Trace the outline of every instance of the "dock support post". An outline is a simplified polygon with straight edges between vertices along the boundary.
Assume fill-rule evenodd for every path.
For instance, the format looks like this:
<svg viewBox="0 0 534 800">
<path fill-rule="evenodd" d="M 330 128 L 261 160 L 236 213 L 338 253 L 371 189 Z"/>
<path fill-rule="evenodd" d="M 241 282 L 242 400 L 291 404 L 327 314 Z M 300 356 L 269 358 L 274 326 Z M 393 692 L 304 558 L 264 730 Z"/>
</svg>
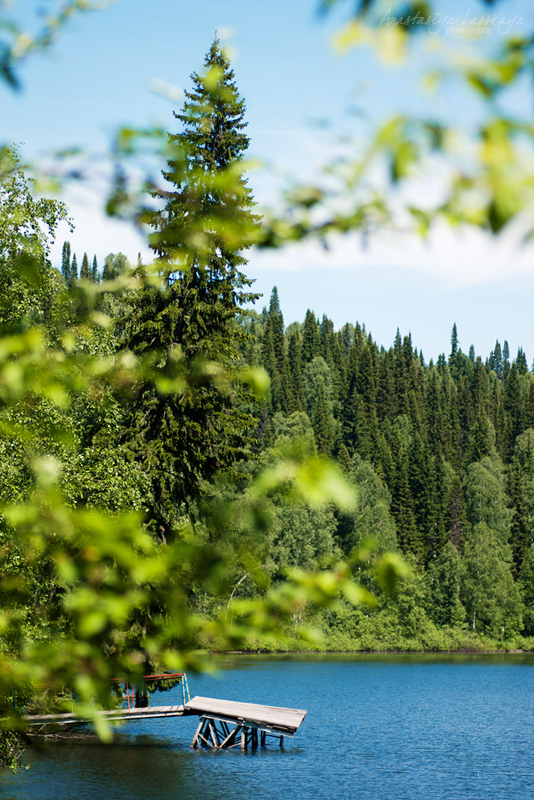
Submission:
<svg viewBox="0 0 534 800">
<path fill-rule="evenodd" d="M 198 746 L 198 739 L 203 725 L 205 720 L 204 717 L 201 717 L 190 747 L 194 749 Z"/>
<path fill-rule="evenodd" d="M 259 727 L 254 723 L 245 724 L 243 719 L 232 728 L 228 721 L 207 715 L 202 715 L 190 746 L 192 749 L 201 748 L 220 750 L 235 748 L 239 748 L 244 752 L 250 749 L 254 751 L 260 747 L 265 749 L 268 735 L 279 739 L 280 749 L 284 750 L 284 739 L 286 734 L 276 731 Z"/>
<path fill-rule="evenodd" d="M 209 733 L 215 749 L 218 749 L 219 743 L 218 739 L 216 726 L 214 722 L 213 726 L 209 721 L 207 727 L 209 729 Z"/>
</svg>

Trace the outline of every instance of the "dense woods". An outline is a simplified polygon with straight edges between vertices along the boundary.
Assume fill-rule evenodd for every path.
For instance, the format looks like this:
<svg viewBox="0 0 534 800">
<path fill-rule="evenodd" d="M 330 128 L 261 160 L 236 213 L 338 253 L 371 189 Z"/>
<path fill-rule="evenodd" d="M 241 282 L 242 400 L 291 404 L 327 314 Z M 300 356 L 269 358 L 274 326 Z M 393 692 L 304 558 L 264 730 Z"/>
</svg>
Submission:
<svg viewBox="0 0 534 800">
<path fill-rule="evenodd" d="M 266 401 L 240 404 L 249 421 L 247 449 L 233 465 L 233 485 L 211 489 L 239 496 L 254 473 L 292 449 L 335 459 L 358 491 L 358 506 L 350 513 L 307 507 L 281 496 L 271 499 L 268 533 L 256 542 L 263 568 L 275 582 L 292 566 L 312 570 L 363 547 L 367 554 L 358 571 L 361 582 L 377 596 L 377 605 L 362 611 L 346 605 L 312 616 L 325 634 L 324 646 L 335 648 L 440 648 L 529 645 L 528 637 L 534 635 L 533 577 L 534 563 L 534 378 L 522 348 L 511 358 L 508 343 L 496 341 L 493 351 L 484 358 L 460 347 L 456 324 L 452 328 L 449 352 L 427 363 L 408 335 L 398 333 L 389 349 L 378 345 L 362 324 L 346 323 L 339 331 L 325 314 L 320 320 L 309 310 L 303 321 L 285 326 L 276 286 L 264 311 L 246 310 L 238 321 L 240 358 L 249 366 L 262 366 L 270 377 L 270 393 Z M 375 555 L 389 551 L 401 553 L 413 570 L 394 599 L 381 592 L 372 573 Z M 256 596 L 263 584 L 253 574 L 241 576 L 236 562 L 234 596 Z M 208 611 L 218 599 L 205 596 L 196 600 Z M 250 647 L 276 647 L 276 641 L 250 641 Z M 123 258 L 110 254 L 107 263 Z M 303 618 L 295 619 L 295 635 Z"/>
<path fill-rule="evenodd" d="M 532 538 L 534 515 L 534 381 L 523 348 L 512 358 L 506 340 L 484 358 L 476 355 L 472 346 L 466 355 L 459 346 L 459 333 L 453 324 L 449 354 L 427 363 L 409 336 L 398 332 L 391 347 L 379 346 L 362 325 L 347 323 L 337 332 L 326 314 L 319 320 L 310 310 L 303 321 L 285 327 L 276 288 L 262 314 L 252 314 L 246 323 L 254 338 L 254 345 L 244 356 L 263 365 L 271 377 L 271 397 L 257 423 L 258 447 L 271 447 L 283 429 L 300 424 L 319 453 L 336 458 L 359 488 L 359 505 L 355 516 L 331 519 L 332 545 L 346 554 L 368 537 L 374 540 L 373 548 L 398 550 L 413 564 L 412 615 L 403 635 L 424 642 L 433 625 L 451 627 L 507 639 L 520 632 L 532 636 L 531 577 L 533 559 Z M 349 628 L 358 641 L 358 625 Z"/>
</svg>

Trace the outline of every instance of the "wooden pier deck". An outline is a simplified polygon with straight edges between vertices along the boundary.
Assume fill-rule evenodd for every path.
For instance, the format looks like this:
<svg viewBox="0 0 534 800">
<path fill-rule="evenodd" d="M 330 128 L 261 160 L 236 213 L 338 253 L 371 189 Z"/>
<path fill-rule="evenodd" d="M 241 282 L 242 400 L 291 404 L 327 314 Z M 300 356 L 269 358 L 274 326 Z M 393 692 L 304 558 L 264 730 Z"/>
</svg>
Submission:
<svg viewBox="0 0 534 800">
<path fill-rule="evenodd" d="M 157 718 L 181 716 L 185 714 L 183 705 L 175 706 L 161 706 L 138 708 L 107 710 L 100 711 L 99 715 L 110 721 L 130 721 L 135 720 Z M 74 712 L 40 715 L 24 715 L 25 722 L 31 726 L 50 724 L 68 725 L 82 723 L 86 723 L 90 721 L 89 717 L 77 714 Z"/>
<path fill-rule="evenodd" d="M 200 716 L 200 722 L 190 747 L 196 748 L 202 746 L 218 749 L 227 749 L 237 746 L 246 751 L 249 745 L 253 748 L 258 747 L 258 730 L 260 734 L 260 745 L 265 746 L 267 736 L 274 736 L 279 739 L 281 746 L 285 736 L 293 737 L 303 721 L 307 712 L 303 710 L 201 697 L 194 697 L 184 705 L 116 709 L 98 712 L 109 721 L 127 721 L 185 716 Z M 74 712 L 40 715 L 25 715 L 24 719 L 29 726 L 66 725 L 89 722 L 90 718 L 78 715 Z"/>
<path fill-rule="evenodd" d="M 233 722 L 245 722 L 249 725 L 253 725 L 287 735 L 293 735 L 303 721 L 307 712 L 303 710 L 231 701 L 200 697 L 194 697 L 185 707 L 188 714 L 194 713 L 200 716 L 208 716 Z"/>
</svg>

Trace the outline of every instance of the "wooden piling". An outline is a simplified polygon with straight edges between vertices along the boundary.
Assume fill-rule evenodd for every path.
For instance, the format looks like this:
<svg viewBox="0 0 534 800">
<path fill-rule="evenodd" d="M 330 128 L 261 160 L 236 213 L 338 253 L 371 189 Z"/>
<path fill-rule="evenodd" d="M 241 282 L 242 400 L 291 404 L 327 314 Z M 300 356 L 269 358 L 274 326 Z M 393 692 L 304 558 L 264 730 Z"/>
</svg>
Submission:
<svg viewBox="0 0 534 800">
<path fill-rule="evenodd" d="M 199 724 L 197 728 L 191 744 L 190 747 L 195 750 L 198 744 L 198 739 L 205 721 L 204 717 L 201 717 Z"/>
</svg>

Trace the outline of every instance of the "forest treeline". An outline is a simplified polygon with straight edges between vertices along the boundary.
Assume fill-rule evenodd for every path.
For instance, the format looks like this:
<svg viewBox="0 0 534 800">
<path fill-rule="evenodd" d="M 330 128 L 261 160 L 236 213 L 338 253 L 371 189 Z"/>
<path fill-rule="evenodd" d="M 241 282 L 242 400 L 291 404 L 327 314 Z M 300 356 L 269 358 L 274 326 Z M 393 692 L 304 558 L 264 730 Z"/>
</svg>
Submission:
<svg viewBox="0 0 534 800">
<path fill-rule="evenodd" d="M 338 331 L 326 315 L 319 319 L 309 310 L 303 321 L 285 327 L 276 287 L 266 308 L 246 321 L 252 338 L 244 357 L 265 367 L 271 379 L 271 395 L 257 429 L 262 448 L 273 444 L 281 428 L 291 424 L 306 427 L 318 452 L 337 459 L 360 488 L 359 512 L 351 518 L 337 517 L 332 523 L 332 539 L 345 555 L 367 538 L 374 539 L 376 548 L 398 550 L 414 565 L 410 618 L 374 611 L 374 625 L 366 617 L 363 640 L 354 619 L 339 621 L 331 613 L 329 623 L 357 641 L 380 641 L 380 624 L 385 622 L 394 647 L 400 637 L 430 643 L 435 635 L 433 627 L 469 631 L 504 639 L 534 634 L 534 379 L 522 347 L 512 359 L 507 342 L 498 343 L 484 360 L 471 347 L 466 355 L 460 347 L 457 327 L 453 324 L 449 354 L 427 364 L 409 336 L 397 333 L 391 348 L 380 347 L 362 325 L 347 323 Z"/>
<path fill-rule="evenodd" d="M 529 647 L 534 631 L 534 379 L 522 347 L 512 359 L 507 342 L 498 343 L 484 361 L 471 346 L 467 355 L 461 350 L 456 324 L 452 329 L 449 354 L 427 364 L 409 336 L 398 333 L 389 349 L 378 345 L 362 325 L 348 323 L 336 331 L 331 320 L 308 311 L 304 320 L 285 326 L 276 287 L 266 308 L 244 312 L 238 323 L 240 357 L 246 365 L 263 367 L 271 379 L 268 401 L 242 404 L 243 415 L 248 415 L 247 452 L 233 462 L 232 488 L 215 477 L 211 493 L 237 496 L 259 470 L 294 449 L 335 459 L 358 488 L 358 509 L 348 515 L 328 508 L 308 508 L 285 497 L 272 499 L 268 526 L 255 545 L 263 569 L 274 582 L 295 566 L 311 571 L 363 548 L 367 554 L 358 569 L 361 582 L 376 595 L 376 605 L 362 609 L 342 604 L 311 618 L 295 616 L 295 637 L 302 622 L 312 622 L 323 629 L 326 647 L 337 649 L 441 648 L 505 646 Z M 389 551 L 401 553 L 413 569 L 394 599 L 381 591 L 372 572 L 376 555 Z M 234 572 L 235 588 L 231 598 L 261 594 L 262 582 L 236 559 Z M 122 254 L 107 255 L 103 275 L 97 272 L 90 280 L 113 279 L 134 269 Z M 209 614 L 222 601 L 205 593 L 194 598 L 201 612 Z M 65 283 L 71 275 L 69 244 L 64 244 L 62 272 Z M 276 647 L 276 642 L 250 640 L 250 647 Z M 114 294 L 112 314 L 119 311 Z"/>
</svg>

